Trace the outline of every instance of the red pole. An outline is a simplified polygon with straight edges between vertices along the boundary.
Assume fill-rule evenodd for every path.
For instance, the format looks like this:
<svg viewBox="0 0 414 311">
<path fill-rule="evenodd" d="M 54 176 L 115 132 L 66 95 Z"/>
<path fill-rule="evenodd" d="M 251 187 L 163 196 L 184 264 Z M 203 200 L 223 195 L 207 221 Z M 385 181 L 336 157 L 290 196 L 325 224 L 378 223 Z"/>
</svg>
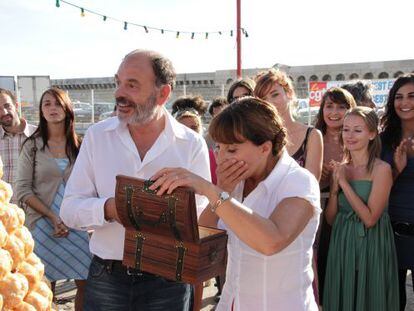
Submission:
<svg viewBox="0 0 414 311">
<path fill-rule="evenodd" d="M 241 60 L 241 0 L 237 0 L 237 78 L 241 78 L 242 77 Z"/>
</svg>

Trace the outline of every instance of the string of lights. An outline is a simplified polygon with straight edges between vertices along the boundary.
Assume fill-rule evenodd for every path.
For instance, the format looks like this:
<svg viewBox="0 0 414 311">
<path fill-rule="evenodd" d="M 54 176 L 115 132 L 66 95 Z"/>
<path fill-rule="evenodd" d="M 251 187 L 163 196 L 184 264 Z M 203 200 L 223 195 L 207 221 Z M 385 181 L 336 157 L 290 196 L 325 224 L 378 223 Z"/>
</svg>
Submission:
<svg viewBox="0 0 414 311">
<path fill-rule="evenodd" d="M 192 39 L 205 37 L 203 38 L 208 39 L 210 35 L 214 35 L 221 36 L 227 34 L 232 37 L 236 30 L 214 31 L 207 31 L 202 32 L 198 31 L 186 31 L 163 28 L 160 28 L 144 25 L 129 21 L 123 20 L 85 8 L 72 3 L 65 0 L 55 0 L 55 7 L 60 8 L 62 3 L 66 5 L 71 6 L 80 10 L 80 16 L 85 18 L 86 14 L 90 14 L 95 15 L 101 17 L 103 21 L 111 20 L 120 23 L 125 31 L 129 29 L 129 26 L 141 28 L 145 33 L 149 33 L 151 31 L 156 31 L 162 34 L 169 33 L 174 33 L 177 39 L 181 36 L 188 36 Z M 241 28 L 242 33 L 246 38 L 250 36 L 244 28 Z"/>
</svg>

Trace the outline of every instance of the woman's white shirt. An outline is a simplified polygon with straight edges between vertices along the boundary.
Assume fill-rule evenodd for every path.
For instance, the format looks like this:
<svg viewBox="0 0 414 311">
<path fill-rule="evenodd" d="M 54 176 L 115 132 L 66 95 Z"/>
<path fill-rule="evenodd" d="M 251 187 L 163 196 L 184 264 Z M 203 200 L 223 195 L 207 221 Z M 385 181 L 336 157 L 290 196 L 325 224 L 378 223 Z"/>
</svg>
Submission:
<svg viewBox="0 0 414 311">
<path fill-rule="evenodd" d="M 228 259 L 226 280 L 217 310 L 230 311 L 233 303 L 234 311 L 249 310 L 286 310 L 293 311 L 318 310 L 314 297 L 312 286 L 313 277 L 312 262 L 313 251 L 312 247 L 318 226 L 321 211 L 319 186 L 315 177 L 308 171 L 300 166 L 284 151 L 277 164 L 267 178 L 258 184 L 256 188 L 244 199 L 243 204 L 251 209 L 257 214 L 268 219 L 279 203 L 285 198 L 296 197 L 306 199 L 314 208 L 314 214 L 302 233 L 288 246 L 281 251 L 271 256 L 266 256 L 254 250 L 244 243 L 220 220 L 219 227 L 227 229 L 229 237 L 228 246 Z M 244 182 L 238 184 L 232 194 L 234 198 L 241 202 L 243 193 Z"/>
</svg>

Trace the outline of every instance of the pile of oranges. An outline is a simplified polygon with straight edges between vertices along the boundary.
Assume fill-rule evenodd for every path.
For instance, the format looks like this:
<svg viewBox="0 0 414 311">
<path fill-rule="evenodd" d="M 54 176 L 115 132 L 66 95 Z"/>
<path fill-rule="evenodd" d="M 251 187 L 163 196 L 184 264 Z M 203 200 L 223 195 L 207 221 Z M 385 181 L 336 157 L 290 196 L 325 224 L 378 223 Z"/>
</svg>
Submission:
<svg viewBox="0 0 414 311">
<path fill-rule="evenodd" d="M 44 279 L 44 266 L 39 258 L 33 253 L 34 245 L 34 241 L 30 232 L 24 225 L 25 217 L 24 211 L 16 205 L 10 203 L 12 192 L 11 186 L 4 181 L 0 180 L 0 310 L 41 311 L 52 310 L 52 300 L 53 296 L 51 291 Z M 0 168 L 0 178 L 2 177 L 2 168 Z"/>
</svg>

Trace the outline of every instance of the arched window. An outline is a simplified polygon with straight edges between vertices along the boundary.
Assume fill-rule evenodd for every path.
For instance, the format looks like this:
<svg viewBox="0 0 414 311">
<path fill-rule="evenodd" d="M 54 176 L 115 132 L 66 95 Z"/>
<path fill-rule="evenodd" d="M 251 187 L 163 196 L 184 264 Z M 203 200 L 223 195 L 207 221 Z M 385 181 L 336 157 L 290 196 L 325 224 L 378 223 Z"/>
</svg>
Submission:
<svg viewBox="0 0 414 311">
<path fill-rule="evenodd" d="M 336 81 L 344 81 L 345 79 L 345 75 L 343 74 L 338 74 L 336 77 Z"/>
<path fill-rule="evenodd" d="M 306 78 L 304 76 L 300 76 L 297 78 L 297 82 L 299 83 L 303 83 L 306 82 Z"/>
<path fill-rule="evenodd" d="M 389 78 L 389 74 L 386 72 L 381 72 L 378 76 L 379 79 L 385 79 Z"/>
<path fill-rule="evenodd" d="M 363 77 L 365 79 L 373 79 L 374 77 L 374 75 L 370 72 L 366 73 L 365 73 Z"/>
<path fill-rule="evenodd" d="M 311 81 L 318 81 L 318 77 L 316 75 L 312 75 L 309 79 Z"/>
<path fill-rule="evenodd" d="M 229 78 L 228 80 L 227 78 L 226 84 L 228 85 L 233 83 L 233 79 Z"/>
<path fill-rule="evenodd" d="M 356 73 L 352 73 L 349 77 L 349 79 L 354 80 L 354 79 L 358 79 L 359 77 L 360 76 Z"/>
<path fill-rule="evenodd" d="M 402 71 L 398 71 L 394 73 L 394 78 L 398 78 L 400 76 L 404 74 Z"/>
<path fill-rule="evenodd" d="M 303 98 L 308 97 L 308 84 L 307 84 L 305 76 L 301 75 L 295 80 L 297 81 L 295 89 L 296 93 L 296 94 L 299 98 Z"/>
<path fill-rule="evenodd" d="M 323 76 L 322 80 L 325 81 L 331 81 L 332 79 L 330 75 L 328 74 L 327 74 Z"/>
</svg>

